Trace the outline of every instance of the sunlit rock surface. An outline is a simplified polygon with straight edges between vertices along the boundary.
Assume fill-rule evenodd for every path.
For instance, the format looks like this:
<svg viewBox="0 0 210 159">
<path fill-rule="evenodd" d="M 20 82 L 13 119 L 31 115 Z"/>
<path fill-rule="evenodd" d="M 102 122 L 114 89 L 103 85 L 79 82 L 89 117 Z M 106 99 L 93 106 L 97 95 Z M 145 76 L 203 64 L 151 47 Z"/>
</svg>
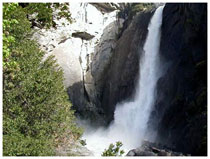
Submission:
<svg viewBox="0 0 210 159">
<path fill-rule="evenodd" d="M 115 38 L 112 36 L 118 33 L 118 29 L 122 24 L 122 20 L 116 20 L 117 9 L 114 9 L 110 12 L 106 13 L 102 12 L 92 5 L 88 3 L 70 3 L 70 10 L 74 23 L 70 24 L 64 19 L 59 20 L 55 22 L 58 24 L 56 28 L 52 28 L 48 30 L 43 29 L 35 28 L 36 31 L 32 37 L 38 41 L 42 49 L 48 53 L 47 56 L 52 54 L 56 56 L 57 61 L 64 70 L 65 81 L 63 82 L 67 88 L 75 83 L 83 80 L 83 73 L 86 74 L 87 69 L 89 65 L 92 61 L 93 56 L 97 55 L 101 53 L 100 46 L 97 46 L 99 43 L 103 47 L 109 47 Z M 73 78 L 70 76 L 77 76 Z M 98 49 L 95 49 L 96 45 Z M 104 61 L 99 61 L 102 63 Z M 112 52 L 108 52 L 109 54 Z"/>
<path fill-rule="evenodd" d="M 118 32 L 122 26 L 123 20 L 121 19 L 117 19 L 117 5 L 113 6 L 107 3 L 99 7 L 104 9 L 103 10 L 96 8 L 96 5 L 85 3 L 70 3 L 70 12 L 74 23 L 70 24 L 64 19 L 56 20 L 57 26 L 48 30 L 36 28 L 33 37 L 33 39 L 37 40 L 41 48 L 47 52 L 46 57 L 50 55 L 54 55 L 58 63 L 64 71 L 64 84 L 68 91 L 71 101 L 78 114 L 85 116 L 94 116 L 94 118 L 98 117 L 97 113 L 102 111 L 95 107 L 99 103 L 97 95 L 99 90 L 96 84 L 98 80 L 103 79 L 103 75 L 104 71 L 110 63 L 111 58 L 116 44 Z M 89 114 L 85 112 L 89 110 Z"/>
</svg>

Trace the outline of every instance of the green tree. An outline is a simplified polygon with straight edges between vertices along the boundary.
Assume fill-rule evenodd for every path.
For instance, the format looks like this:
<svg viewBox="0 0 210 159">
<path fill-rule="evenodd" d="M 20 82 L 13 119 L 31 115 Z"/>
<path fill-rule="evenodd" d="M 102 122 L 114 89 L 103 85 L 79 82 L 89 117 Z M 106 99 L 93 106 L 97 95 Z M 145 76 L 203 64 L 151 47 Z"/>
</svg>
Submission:
<svg viewBox="0 0 210 159">
<path fill-rule="evenodd" d="M 104 150 L 104 153 L 103 151 L 102 156 L 122 156 L 124 154 L 124 150 L 120 150 L 120 149 L 122 146 L 123 145 L 122 142 L 118 141 L 115 145 L 111 143 L 109 146 L 109 148 Z"/>
<path fill-rule="evenodd" d="M 33 18 L 30 18 L 31 21 L 36 21 L 42 27 L 50 28 L 51 26 L 56 27 L 56 24 L 55 19 L 59 20 L 59 19 L 63 18 L 67 19 L 69 23 L 72 23 L 71 13 L 69 11 L 69 3 L 20 3 L 20 5 L 24 6 L 24 10 L 28 15 L 32 15 Z M 53 10 L 54 11 L 57 10 L 58 12 L 55 17 L 53 14 Z"/>
<path fill-rule="evenodd" d="M 63 73 L 52 56 L 43 61 L 42 60 L 45 53 L 40 50 L 36 42 L 30 40 L 31 28 L 30 22 L 27 18 L 27 14 L 24 8 L 23 8 L 16 3 L 4 3 L 3 6 L 3 156 L 38 156 L 55 155 L 55 149 L 57 146 L 65 141 L 64 139 L 70 136 L 73 140 L 77 140 L 81 134 L 81 129 L 77 127 L 74 121 L 74 112 L 71 108 L 71 104 L 68 99 L 66 91 L 63 85 Z"/>
</svg>

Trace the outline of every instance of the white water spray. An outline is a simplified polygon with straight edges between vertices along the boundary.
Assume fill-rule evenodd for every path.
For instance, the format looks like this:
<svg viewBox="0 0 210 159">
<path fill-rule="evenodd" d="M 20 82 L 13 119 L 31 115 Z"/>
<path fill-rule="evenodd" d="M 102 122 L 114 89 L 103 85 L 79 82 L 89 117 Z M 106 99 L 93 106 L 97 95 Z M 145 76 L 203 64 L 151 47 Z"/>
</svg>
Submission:
<svg viewBox="0 0 210 159">
<path fill-rule="evenodd" d="M 85 131 L 84 137 L 86 140 L 88 149 L 94 152 L 94 154 L 100 156 L 104 149 L 108 147 L 110 143 L 114 143 L 120 140 L 123 144 L 123 150 L 127 151 L 133 148 L 136 148 L 141 145 L 142 140 L 145 139 L 147 132 L 147 123 L 154 103 L 155 89 L 156 83 L 160 76 L 159 55 L 158 56 L 159 50 L 160 41 L 162 18 L 162 12 L 164 6 L 160 6 L 155 12 L 150 22 L 148 29 L 148 34 L 144 46 L 144 54 L 141 56 L 140 65 L 139 79 L 134 100 L 134 101 L 122 104 L 118 104 L 115 111 L 113 123 L 106 129 L 101 128 L 101 129 L 90 131 Z"/>
</svg>

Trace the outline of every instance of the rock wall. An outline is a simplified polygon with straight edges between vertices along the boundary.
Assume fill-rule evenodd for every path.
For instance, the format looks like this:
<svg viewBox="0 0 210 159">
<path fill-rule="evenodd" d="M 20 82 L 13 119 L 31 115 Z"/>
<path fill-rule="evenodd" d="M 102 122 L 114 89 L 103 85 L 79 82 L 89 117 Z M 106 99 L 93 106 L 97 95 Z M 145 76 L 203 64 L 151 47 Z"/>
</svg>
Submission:
<svg viewBox="0 0 210 159">
<path fill-rule="evenodd" d="M 113 52 L 112 52 L 116 45 L 117 36 L 120 29 L 122 27 L 123 19 L 117 19 L 118 5 L 116 4 L 104 3 L 100 5 L 87 3 L 71 3 L 69 8 L 74 22 L 70 25 L 65 19 L 55 20 L 57 25 L 56 28 L 52 28 L 48 30 L 36 28 L 34 30 L 33 39 L 37 40 L 43 50 L 47 52 L 46 57 L 50 55 L 54 55 L 58 63 L 64 71 L 64 84 L 68 91 L 70 99 L 76 112 L 85 118 L 90 117 L 99 118 L 101 117 L 97 114 L 103 111 L 96 105 L 101 102 L 98 99 L 98 91 L 100 91 L 100 80 L 103 79 L 104 71 L 109 64 Z M 56 10 L 54 14 L 56 15 Z"/>
<path fill-rule="evenodd" d="M 131 99 L 135 91 L 135 87 L 137 80 L 138 76 L 139 64 L 139 58 L 143 51 L 143 47 L 146 37 L 147 33 L 147 29 L 150 19 L 154 12 L 154 11 L 148 11 L 142 12 L 136 16 L 133 20 L 131 20 L 128 26 L 119 37 L 119 30 L 124 26 L 116 27 L 116 22 L 119 23 L 119 19 L 113 22 L 106 26 L 98 44 L 95 48 L 95 53 L 89 66 L 84 77 L 85 95 L 86 100 L 77 100 L 79 94 L 75 95 L 75 101 L 77 106 L 76 110 L 77 109 L 80 115 L 86 119 L 89 118 L 94 123 L 99 122 L 99 124 L 108 125 L 113 119 L 115 107 L 117 103 L 122 101 Z M 75 90 L 74 86 L 77 87 L 77 84 L 72 87 L 74 91 Z M 74 96 L 70 91 L 70 97 Z"/>
<path fill-rule="evenodd" d="M 153 13 L 149 11 L 140 13 L 133 20 L 129 20 L 130 24 L 126 23 L 127 28 L 122 30 L 124 19 L 118 19 L 117 16 L 118 9 L 120 9 L 120 5 L 109 3 L 98 4 L 96 3 L 70 3 L 70 11 L 74 20 L 72 24 L 68 24 L 64 19 L 57 21 L 58 26 L 49 30 L 37 29 L 33 37 L 34 39 L 38 40 L 40 47 L 49 53 L 45 56 L 54 55 L 59 65 L 63 68 L 65 80 L 64 83 L 68 91 L 69 96 L 74 108 L 81 118 L 88 119 L 95 124 L 106 125 L 112 121 L 116 103 L 131 98 L 135 91 L 135 85 L 138 75 L 137 73 L 139 68 L 139 57 L 143 50 L 143 45 L 146 38 L 148 24 Z"/>
<path fill-rule="evenodd" d="M 66 20 L 62 19 L 55 22 L 58 24 L 56 28 L 52 28 L 49 30 L 35 28 L 35 32 L 33 36 L 39 43 L 41 48 L 47 52 L 46 57 L 50 55 L 54 55 L 59 65 L 63 68 L 65 80 L 64 83 L 68 91 L 70 99 L 73 104 L 73 107 L 80 116 L 80 118 L 89 119 L 97 125 L 99 124 L 106 125 L 112 121 L 116 103 L 131 98 L 135 91 L 135 85 L 138 75 L 137 73 L 139 68 L 139 57 L 143 50 L 143 45 L 146 38 L 148 24 L 153 13 L 152 11 L 142 12 L 132 20 L 127 19 L 127 22 L 123 25 L 124 19 L 118 19 L 117 16 L 118 9 L 120 9 L 121 5 L 112 3 L 70 3 L 70 10 L 73 20 L 73 24 L 68 24 Z"/>
<path fill-rule="evenodd" d="M 55 20 L 57 25 L 56 28 L 47 29 L 49 30 L 44 29 L 34 28 L 35 32 L 33 36 L 33 39 L 37 40 L 43 50 L 47 52 L 46 56 L 53 55 L 56 57 L 58 63 L 60 64 L 64 71 L 65 80 L 64 83 L 66 87 L 72 86 L 73 83 L 83 80 L 83 72 L 85 76 L 85 74 L 88 69 L 88 65 L 92 62 L 92 58 L 96 53 L 95 48 L 99 42 L 104 43 L 107 42 L 102 40 L 114 38 L 109 36 L 107 37 L 104 32 L 112 32 L 113 35 L 117 34 L 118 30 L 122 24 L 122 19 L 117 21 L 116 16 L 117 12 L 116 8 L 112 8 L 113 10 L 112 12 L 106 13 L 100 11 L 94 6 L 88 3 L 71 3 L 69 8 L 71 15 L 73 19 L 73 23 L 70 25 L 66 19 Z M 113 29 L 106 30 L 106 27 L 112 23 Z M 76 72 L 76 79 L 72 79 Z M 55 13 L 56 16 L 56 10 Z M 100 38 L 103 37 L 103 39 Z"/>
<path fill-rule="evenodd" d="M 157 88 L 157 94 L 158 96 L 156 101 L 154 110 L 151 115 L 149 125 L 152 127 L 150 131 L 157 131 L 157 141 L 161 143 L 169 146 L 175 149 L 175 150 L 194 155 L 207 155 L 207 4 L 198 4 L 188 3 L 176 4 L 170 3 L 165 5 L 163 13 L 162 34 L 160 48 L 160 52 L 165 65 L 165 75 L 158 81 Z"/>
<path fill-rule="evenodd" d="M 102 103 L 102 107 L 105 113 L 109 122 L 114 119 L 113 118 L 115 107 L 117 103 L 126 100 L 132 99 L 135 92 L 135 86 L 138 79 L 139 62 L 139 58 L 143 51 L 143 47 L 146 37 L 148 31 L 147 29 L 150 19 L 154 12 L 149 11 L 145 12 L 142 12 L 136 16 L 117 42 L 115 50 L 113 55 L 106 75 L 104 78 L 105 83 L 103 88 Z"/>
</svg>

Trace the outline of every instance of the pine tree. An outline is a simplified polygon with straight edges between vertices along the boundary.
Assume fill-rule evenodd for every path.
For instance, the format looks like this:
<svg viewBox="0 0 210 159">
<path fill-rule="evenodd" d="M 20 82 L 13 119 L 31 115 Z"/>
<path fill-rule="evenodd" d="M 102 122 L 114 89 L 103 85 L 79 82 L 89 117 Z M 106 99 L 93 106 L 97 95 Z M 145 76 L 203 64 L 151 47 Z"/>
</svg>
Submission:
<svg viewBox="0 0 210 159">
<path fill-rule="evenodd" d="M 71 108 L 71 104 L 69 100 L 65 89 L 63 85 L 63 73 L 52 56 L 43 61 L 42 60 L 45 53 L 39 49 L 37 43 L 33 41 L 31 41 L 29 36 L 31 32 L 30 23 L 27 17 L 25 10 L 17 4 L 13 3 L 4 3 L 3 6 L 3 156 L 44 156 L 55 155 L 55 147 L 61 143 L 58 142 L 64 142 L 61 140 L 67 136 L 74 137 L 75 140 L 79 138 L 81 134 L 81 129 L 77 127 L 74 121 L 74 112 Z"/>
</svg>

